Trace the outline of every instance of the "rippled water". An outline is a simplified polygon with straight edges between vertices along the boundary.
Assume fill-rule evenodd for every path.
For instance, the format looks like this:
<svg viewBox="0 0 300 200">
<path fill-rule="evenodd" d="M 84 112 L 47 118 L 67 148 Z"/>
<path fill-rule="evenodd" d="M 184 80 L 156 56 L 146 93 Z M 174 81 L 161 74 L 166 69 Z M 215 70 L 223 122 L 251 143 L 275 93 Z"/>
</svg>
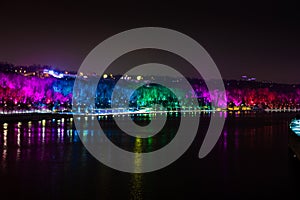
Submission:
<svg viewBox="0 0 300 200">
<path fill-rule="evenodd" d="M 74 127 L 73 118 L 69 117 L 52 119 L 30 120 L 12 120 L 0 123 L 0 196 L 12 198 L 18 197 L 34 199 L 58 199 L 81 198 L 104 199 L 185 199 L 211 197 L 234 198 L 259 197 L 277 197 L 281 195 L 289 196 L 293 194 L 299 184 L 299 162 L 289 151 L 287 144 L 288 143 L 289 123 L 295 114 L 277 113 L 234 115 L 223 113 L 207 113 L 201 115 L 198 134 L 194 142 L 185 154 L 169 166 L 158 171 L 144 174 L 132 174 L 120 172 L 107 167 L 96 160 L 83 146 Z M 180 116 L 170 116 L 165 130 L 155 138 L 142 140 L 130 137 L 120 131 L 110 117 L 100 119 L 100 123 L 106 134 L 114 143 L 129 151 L 138 152 L 149 152 L 162 147 L 172 140 L 175 135 Z M 198 152 L 207 129 L 211 114 L 219 115 L 219 117 L 226 117 L 226 122 L 221 137 L 211 153 L 203 159 L 198 159 Z M 133 118 L 139 125 L 147 124 L 151 117 L 141 115 Z M 93 132 L 87 128 L 82 139 L 92 139 Z"/>
</svg>

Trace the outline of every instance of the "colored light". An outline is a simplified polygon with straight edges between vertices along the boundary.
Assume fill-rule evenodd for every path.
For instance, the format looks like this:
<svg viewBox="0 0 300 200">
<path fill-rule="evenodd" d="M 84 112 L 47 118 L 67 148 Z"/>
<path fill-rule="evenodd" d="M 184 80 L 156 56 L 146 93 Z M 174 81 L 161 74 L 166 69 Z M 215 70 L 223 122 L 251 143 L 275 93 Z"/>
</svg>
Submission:
<svg viewBox="0 0 300 200">
<path fill-rule="evenodd" d="M 213 102 L 216 107 L 212 107 L 211 99 L 218 99 L 220 91 L 208 91 L 204 83 L 199 82 L 192 85 L 194 91 L 187 91 L 183 88 L 181 88 L 180 81 L 174 81 L 174 86 L 170 89 L 175 90 L 180 94 L 176 98 L 171 90 L 162 86 L 158 85 L 149 84 L 139 88 L 132 94 L 130 100 L 124 98 L 136 82 L 131 80 L 128 75 L 124 75 L 123 79 L 119 80 L 125 82 L 124 86 L 117 89 L 122 91 L 122 95 L 116 98 L 116 102 L 121 109 L 129 105 L 135 108 L 147 110 L 157 104 L 154 108 L 158 110 L 165 108 L 175 109 L 179 108 L 190 109 L 201 109 L 206 110 L 215 109 L 219 111 L 228 104 L 228 110 L 237 111 L 247 111 L 257 107 L 287 111 L 300 109 L 300 89 L 298 85 L 285 89 L 283 89 L 272 84 L 259 86 L 256 82 L 249 82 L 245 81 L 237 82 L 230 82 L 226 87 L 227 102 Z M 21 74 L 10 74 L 0 73 L 0 107 L 7 109 L 18 106 L 23 109 L 25 104 L 26 109 L 38 109 L 61 110 L 72 106 L 72 94 L 74 79 L 67 77 L 71 79 L 64 79 L 64 74 L 57 72 L 54 70 L 45 69 L 43 73 L 51 76 L 41 78 L 38 76 L 24 76 Z M 86 95 L 81 95 L 75 105 L 78 105 L 77 111 L 85 112 L 91 107 L 102 108 L 104 109 L 109 108 L 112 102 L 110 102 L 111 96 L 114 89 L 114 79 L 100 81 L 95 97 L 96 105 L 87 105 Z M 82 79 L 82 88 L 81 93 L 94 92 L 89 90 L 89 79 Z M 189 101 L 196 100 L 199 104 L 199 108 L 189 108 Z M 141 76 L 136 76 L 136 80 L 146 80 L 146 78 Z M 103 78 L 108 78 L 108 75 L 104 73 Z M 82 77 L 88 76 L 81 73 Z M 247 85 L 241 86 L 243 82 Z M 182 101 L 182 105 L 178 104 Z"/>
<path fill-rule="evenodd" d="M 293 119 L 291 123 L 290 122 L 290 127 L 293 132 L 297 135 L 300 136 L 300 120 L 298 119 Z"/>
</svg>

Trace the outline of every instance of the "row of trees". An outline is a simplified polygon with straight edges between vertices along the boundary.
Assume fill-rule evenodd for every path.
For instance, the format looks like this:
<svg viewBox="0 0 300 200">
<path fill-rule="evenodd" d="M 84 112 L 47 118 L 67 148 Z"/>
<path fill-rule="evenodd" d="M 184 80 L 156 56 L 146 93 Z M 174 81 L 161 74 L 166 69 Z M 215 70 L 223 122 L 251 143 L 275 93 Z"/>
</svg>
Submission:
<svg viewBox="0 0 300 200">
<path fill-rule="evenodd" d="M 65 79 L 45 78 L 41 78 L 34 76 L 28 77 L 16 74 L 8 73 L 0 73 L 0 107 L 3 110 L 13 110 L 20 109 L 22 110 L 47 108 L 48 109 L 58 108 L 63 107 L 67 107 L 71 104 L 72 94 L 73 81 Z"/>
<path fill-rule="evenodd" d="M 78 89 L 76 94 L 73 93 L 74 79 L 70 78 L 57 79 L 52 77 L 46 78 L 42 78 L 34 76 L 24 76 L 19 74 L 7 73 L 0 73 L 0 110 L 27 109 L 40 109 L 44 108 L 51 109 L 71 109 L 72 104 L 74 109 L 88 107 L 89 109 L 100 108 L 109 108 L 112 104 L 111 99 L 114 90 L 118 91 L 114 97 L 114 106 L 119 108 L 129 106 L 134 108 L 151 107 L 156 103 L 170 109 L 176 109 L 180 107 L 187 107 L 196 101 L 200 108 L 211 108 L 211 98 L 210 94 L 214 95 L 214 99 L 218 99 L 219 91 L 213 91 L 209 93 L 204 82 L 200 80 L 189 80 L 194 90 L 186 90 L 180 81 L 172 83 L 172 88 L 168 88 L 160 85 L 147 83 L 135 90 L 136 81 L 128 80 L 120 80 L 119 85 L 115 79 L 100 79 L 96 91 L 91 91 L 92 77 L 85 79 L 78 79 Z M 224 81 L 226 89 L 227 102 L 217 102 L 221 105 L 241 106 L 240 105 L 253 107 L 258 105 L 264 108 L 299 108 L 300 100 L 300 89 L 299 85 L 290 85 L 230 80 L 232 81 Z M 73 94 L 76 101 L 72 102 Z M 172 91 L 176 91 L 177 97 Z M 96 102 L 92 106 L 90 102 Z M 87 99 L 88 96 L 94 99 Z"/>
</svg>

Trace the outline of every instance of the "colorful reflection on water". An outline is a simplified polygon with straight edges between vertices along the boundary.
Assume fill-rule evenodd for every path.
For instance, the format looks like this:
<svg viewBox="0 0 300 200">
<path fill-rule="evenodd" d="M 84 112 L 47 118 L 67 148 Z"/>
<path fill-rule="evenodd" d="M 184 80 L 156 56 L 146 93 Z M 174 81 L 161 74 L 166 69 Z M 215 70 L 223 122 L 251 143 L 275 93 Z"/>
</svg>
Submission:
<svg viewBox="0 0 300 200">
<path fill-rule="evenodd" d="M 286 191 L 290 181 L 288 163 L 287 136 L 291 115 L 285 114 L 268 114 L 257 116 L 251 114 L 244 116 L 220 112 L 214 113 L 202 113 L 201 115 L 198 134 L 193 144 L 179 160 L 167 167 L 157 172 L 142 174 L 131 174 L 119 172 L 103 165 L 93 158 L 81 143 L 78 134 L 82 134 L 82 140 L 93 140 L 93 136 L 98 134 L 87 126 L 83 133 L 78 133 L 74 128 L 73 118 L 64 118 L 2 122 L 0 126 L 0 191 L 10 197 L 23 196 L 34 199 L 42 198 L 48 195 L 52 199 L 97 197 L 103 199 L 121 198 L 128 199 L 154 199 L 162 197 L 175 198 L 203 194 L 214 194 L 221 193 L 228 197 L 246 193 L 257 194 L 264 192 L 268 193 L 276 191 Z M 138 171 L 141 163 L 140 152 L 150 152 L 167 144 L 176 135 L 176 128 L 174 124 L 178 123 L 179 117 L 175 115 L 170 118 L 171 122 L 165 131 L 157 138 L 125 138 L 109 117 L 101 117 L 100 123 L 109 139 L 116 144 L 121 144 L 122 148 L 136 153 L 135 165 Z M 199 149 L 208 126 L 211 114 L 226 118 L 224 130 L 217 144 L 211 153 L 205 158 L 201 160 L 197 157 Z M 140 115 L 134 119 L 139 123 L 143 123 L 152 118 Z M 257 185 L 251 191 L 247 191 L 252 185 Z M 90 118 L 81 117 L 84 122 Z M 185 113 L 180 117 L 184 117 L 189 114 Z"/>
<path fill-rule="evenodd" d="M 72 117 L 68 119 L 62 118 L 60 119 L 45 120 L 35 121 L 27 121 L 17 122 L 3 123 L 0 129 L 0 133 L 2 156 L 2 161 L 6 159 L 10 155 L 15 155 L 16 160 L 20 160 L 35 156 L 40 160 L 44 160 L 49 158 L 49 146 L 61 144 L 79 142 L 77 134 L 72 127 L 73 123 Z M 39 148 L 38 154 L 34 155 L 30 154 L 31 150 Z"/>
</svg>

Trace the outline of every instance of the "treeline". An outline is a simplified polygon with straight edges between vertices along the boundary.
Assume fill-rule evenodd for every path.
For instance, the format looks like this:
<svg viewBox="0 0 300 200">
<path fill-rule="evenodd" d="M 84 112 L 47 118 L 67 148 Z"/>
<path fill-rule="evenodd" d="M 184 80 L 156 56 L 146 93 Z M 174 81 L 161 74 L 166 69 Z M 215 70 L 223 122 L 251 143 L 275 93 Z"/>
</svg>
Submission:
<svg viewBox="0 0 300 200">
<path fill-rule="evenodd" d="M 66 78 L 58 79 L 53 77 L 43 78 L 35 76 L 26 76 L 19 74 L 0 72 L 0 110 L 27 109 L 40 109 L 44 108 L 51 109 L 71 109 L 72 106 L 79 107 L 86 109 L 103 108 L 108 108 L 112 106 L 111 98 L 114 90 L 118 91 L 117 95 L 114 99 L 114 105 L 120 107 L 130 106 L 135 108 L 150 107 L 155 104 L 161 105 L 168 108 L 175 109 L 182 107 L 188 107 L 191 103 L 196 101 L 199 108 L 211 109 L 211 97 L 203 80 L 189 80 L 194 90 L 186 90 L 180 81 L 176 81 L 172 82 L 172 88 L 168 88 L 157 84 L 151 84 L 143 79 L 144 85 L 133 92 L 133 89 L 138 80 L 120 80 L 122 84 L 116 85 L 117 80 L 112 78 L 100 79 L 96 91 L 91 91 L 90 78 L 78 78 L 79 90 L 77 94 L 73 94 L 74 79 L 70 78 Z M 295 85 L 255 82 L 251 81 L 226 80 L 224 82 L 226 90 L 227 102 L 220 102 L 223 104 L 239 106 L 241 105 L 253 107 L 258 106 L 264 108 L 299 108 L 300 100 L 300 89 L 299 85 Z M 214 99 L 218 99 L 219 91 L 212 91 L 211 94 L 214 95 Z M 73 95 L 75 95 L 77 102 L 72 102 Z M 172 90 L 179 94 L 177 97 L 173 94 Z M 93 97 L 93 99 L 87 99 L 88 96 Z M 96 102 L 92 106 L 90 102 Z"/>
</svg>

